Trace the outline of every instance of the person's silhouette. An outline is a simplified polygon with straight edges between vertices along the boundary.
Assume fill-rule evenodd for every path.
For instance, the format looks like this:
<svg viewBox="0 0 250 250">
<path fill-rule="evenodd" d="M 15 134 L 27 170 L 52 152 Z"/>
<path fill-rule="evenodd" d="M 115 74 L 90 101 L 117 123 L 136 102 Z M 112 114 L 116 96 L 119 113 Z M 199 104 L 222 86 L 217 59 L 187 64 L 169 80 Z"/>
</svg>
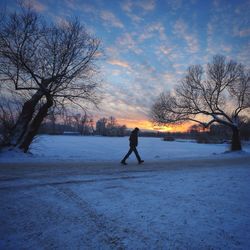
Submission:
<svg viewBox="0 0 250 250">
<path fill-rule="evenodd" d="M 133 151 L 134 152 L 138 161 L 138 164 L 140 164 L 144 162 L 144 160 L 141 160 L 141 159 L 138 152 L 136 146 L 137 148 L 138 142 L 138 136 L 139 128 L 136 127 L 131 133 L 130 136 L 129 140 L 130 142 L 130 148 L 128 152 L 123 159 L 122 158 L 121 164 L 126 165 L 127 165 L 126 160 L 130 155 Z"/>
</svg>

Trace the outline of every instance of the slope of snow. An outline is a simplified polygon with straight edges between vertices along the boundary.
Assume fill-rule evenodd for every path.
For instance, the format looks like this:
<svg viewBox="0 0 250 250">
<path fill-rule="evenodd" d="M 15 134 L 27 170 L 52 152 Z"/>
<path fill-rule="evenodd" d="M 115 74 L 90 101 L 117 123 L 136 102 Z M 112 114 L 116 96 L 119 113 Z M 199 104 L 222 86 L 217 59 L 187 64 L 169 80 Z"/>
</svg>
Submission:
<svg viewBox="0 0 250 250">
<path fill-rule="evenodd" d="M 69 162 L 74 161 L 95 162 L 120 161 L 127 152 L 128 150 L 128 137 L 123 137 L 119 138 L 113 137 L 83 136 L 48 136 L 44 135 L 38 137 L 34 143 L 33 143 L 29 154 L 24 155 L 16 151 L 7 151 L 0 153 L 0 162 L 28 162 L 69 161 Z M 204 157 L 211 157 L 211 155 L 220 155 L 226 151 L 227 151 L 229 146 L 226 144 L 200 144 L 190 141 L 180 141 L 168 142 L 164 141 L 159 138 L 142 138 L 139 138 L 138 150 L 142 158 L 146 161 L 158 161 L 176 159 Z M 250 144 L 246 144 L 244 147 L 244 151 L 249 154 L 250 151 Z M 128 162 L 136 162 L 135 156 L 132 154 Z"/>
</svg>

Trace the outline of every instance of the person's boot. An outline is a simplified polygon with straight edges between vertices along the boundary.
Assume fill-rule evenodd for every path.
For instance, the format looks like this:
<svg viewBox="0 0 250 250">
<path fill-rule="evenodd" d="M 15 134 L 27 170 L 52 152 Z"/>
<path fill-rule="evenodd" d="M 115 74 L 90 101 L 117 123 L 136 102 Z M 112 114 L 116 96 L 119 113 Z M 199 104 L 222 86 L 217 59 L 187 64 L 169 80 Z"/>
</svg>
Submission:
<svg viewBox="0 0 250 250">
<path fill-rule="evenodd" d="M 128 165 L 127 164 L 123 159 L 120 163 L 124 165 Z"/>
<path fill-rule="evenodd" d="M 144 163 L 144 160 L 141 160 L 137 163 L 140 164 Z"/>
</svg>

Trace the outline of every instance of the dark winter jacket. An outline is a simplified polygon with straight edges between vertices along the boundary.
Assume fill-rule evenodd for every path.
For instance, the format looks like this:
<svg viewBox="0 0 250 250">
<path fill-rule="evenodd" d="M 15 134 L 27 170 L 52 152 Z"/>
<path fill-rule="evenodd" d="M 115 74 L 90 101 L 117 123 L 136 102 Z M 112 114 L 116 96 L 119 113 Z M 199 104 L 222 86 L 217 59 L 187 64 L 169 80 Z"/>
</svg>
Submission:
<svg viewBox="0 0 250 250">
<path fill-rule="evenodd" d="M 131 133 L 129 140 L 130 142 L 130 147 L 136 147 L 138 144 L 138 131 L 137 130 L 133 130 Z"/>
</svg>

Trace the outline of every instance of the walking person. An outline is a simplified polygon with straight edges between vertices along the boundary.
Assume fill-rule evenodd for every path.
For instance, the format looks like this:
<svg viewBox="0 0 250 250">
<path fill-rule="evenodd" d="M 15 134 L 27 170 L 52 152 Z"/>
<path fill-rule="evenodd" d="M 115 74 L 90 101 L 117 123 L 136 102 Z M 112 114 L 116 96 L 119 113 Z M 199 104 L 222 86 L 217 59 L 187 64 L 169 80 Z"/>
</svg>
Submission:
<svg viewBox="0 0 250 250">
<path fill-rule="evenodd" d="M 128 152 L 123 159 L 122 158 L 121 164 L 126 165 L 127 165 L 126 160 L 130 155 L 133 151 L 134 152 L 138 161 L 138 164 L 140 164 L 144 162 L 144 160 L 141 160 L 141 159 L 136 147 L 138 146 L 138 136 L 139 128 L 136 127 L 131 133 L 130 136 L 129 140 L 130 142 L 130 148 Z"/>
</svg>

